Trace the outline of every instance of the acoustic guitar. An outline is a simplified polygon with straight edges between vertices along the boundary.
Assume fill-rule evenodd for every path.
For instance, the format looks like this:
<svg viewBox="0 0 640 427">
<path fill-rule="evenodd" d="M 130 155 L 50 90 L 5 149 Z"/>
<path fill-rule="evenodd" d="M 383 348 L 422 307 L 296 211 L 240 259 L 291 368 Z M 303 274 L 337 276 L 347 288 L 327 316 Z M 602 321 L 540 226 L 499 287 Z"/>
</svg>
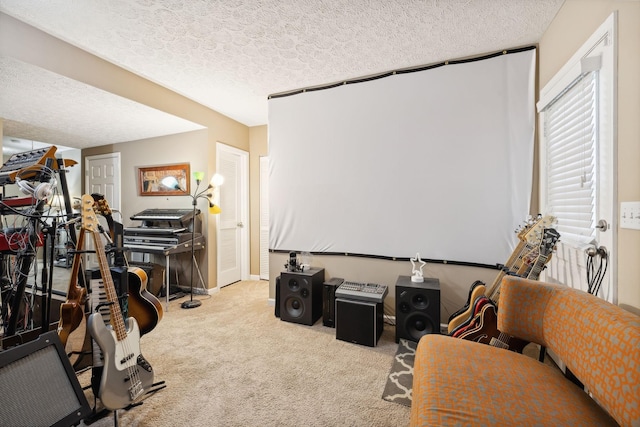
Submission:
<svg viewBox="0 0 640 427">
<path fill-rule="evenodd" d="M 145 271 L 138 267 L 128 267 L 128 314 L 134 317 L 138 323 L 141 335 L 144 335 L 152 331 L 163 317 L 163 310 L 162 305 L 157 297 L 147 290 L 148 281 L 148 277 Z M 114 222 L 111 209 L 103 195 L 95 193 L 91 195 L 94 201 L 93 207 L 95 212 L 101 215 L 106 219 L 110 232 L 112 243 L 115 238 L 114 228 Z M 116 256 L 114 265 L 119 266 L 124 266 L 124 258 Z"/>
<path fill-rule="evenodd" d="M 73 257 L 72 270 L 69 283 L 66 302 L 60 305 L 60 318 L 57 331 L 63 346 L 65 348 L 69 335 L 78 328 L 85 316 L 85 306 L 88 300 L 88 297 L 86 288 L 78 285 L 78 275 L 81 265 L 81 252 L 76 252 Z M 81 231 L 77 240 L 76 248 L 82 248 L 84 243 L 84 232 Z"/>
<path fill-rule="evenodd" d="M 110 325 L 106 325 L 99 311 L 100 307 L 96 307 L 96 312 L 90 315 L 87 322 L 87 329 L 102 351 L 104 365 L 100 383 L 98 395 L 105 408 L 112 410 L 121 409 L 137 402 L 143 398 L 146 390 L 153 385 L 153 368 L 140 352 L 140 332 L 135 317 L 130 317 L 125 321 L 123 317 L 102 241 L 98 228 L 98 224 L 93 207 L 94 201 L 90 195 L 83 195 L 81 208 L 82 216 L 82 228 L 92 234 L 103 283 L 107 298 L 105 305 L 109 307 Z"/>
<path fill-rule="evenodd" d="M 129 315 L 134 317 L 138 322 L 141 334 L 141 336 L 153 330 L 157 325 L 163 316 L 163 310 L 161 302 L 151 293 L 147 290 L 148 278 L 146 272 L 142 269 L 138 267 L 128 267 L 129 302 L 128 307 Z"/>
</svg>

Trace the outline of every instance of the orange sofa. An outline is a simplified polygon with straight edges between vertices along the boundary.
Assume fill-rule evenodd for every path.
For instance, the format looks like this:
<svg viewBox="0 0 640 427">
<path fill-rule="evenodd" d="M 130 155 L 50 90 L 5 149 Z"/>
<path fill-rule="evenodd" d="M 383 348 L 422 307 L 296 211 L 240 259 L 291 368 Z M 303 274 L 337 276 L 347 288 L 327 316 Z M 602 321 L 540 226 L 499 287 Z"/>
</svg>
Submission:
<svg viewBox="0 0 640 427">
<path fill-rule="evenodd" d="M 640 317 L 585 292 L 557 285 L 508 276 L 503 280 L 499 299 L 498 330 L 541 345 L 554 352 L 584 385 L 584 389 L 574 384 L 556 368 L 525 355 L 488 345 L 441 335 L 426 335 L 419 342 L 415 356 L 411 418 L 411 426 L 597 426 L 626 426 L 640 427 Z"/>
</svg>

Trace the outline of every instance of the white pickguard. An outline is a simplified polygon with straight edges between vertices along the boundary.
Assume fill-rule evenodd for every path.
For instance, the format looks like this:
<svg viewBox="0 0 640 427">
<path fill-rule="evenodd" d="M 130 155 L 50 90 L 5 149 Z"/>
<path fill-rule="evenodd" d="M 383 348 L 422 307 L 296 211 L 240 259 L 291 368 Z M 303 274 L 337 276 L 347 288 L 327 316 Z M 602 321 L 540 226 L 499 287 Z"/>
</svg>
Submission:
<svg viewBox="0 0 640 427">
<path fill-rule="evenodd" d="M 140 350 L 140 333 L 136 320 L 131 317 L 126 320 L 127 334 L 125 339 L 118 341 L 116 337 L 116 333 L 110 326 L 105 324 L 100 313 L 94 313 L 89 316 L 87 326 L 92 337 L 98 344 L 104 357 L 104 366 L 99 390 L 99 397 L 105 407 L 112 410 L 126 407 L 137 400 L 143 395 L 143 391 L 151 386 L 153 382 L 153 372 L 151 367 L 142 356 Z"/>
</svg>

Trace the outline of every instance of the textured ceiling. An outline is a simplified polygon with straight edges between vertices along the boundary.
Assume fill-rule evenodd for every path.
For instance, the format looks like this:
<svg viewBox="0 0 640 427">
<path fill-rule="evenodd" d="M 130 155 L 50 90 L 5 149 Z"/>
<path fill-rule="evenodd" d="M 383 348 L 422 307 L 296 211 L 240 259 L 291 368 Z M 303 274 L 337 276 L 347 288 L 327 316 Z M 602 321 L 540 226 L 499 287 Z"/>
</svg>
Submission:
<svg viewBox="0 0 640 427">
<path fill-rule="evenodd" d="M 45 141 L 50 144 L 79 148 L 128 141 L 189 131 L 203 128 L 202 126 L 145 106 L 85 84 L 7 57 L 0 56 L 0 86 L 2 90 L 0 98 L 0 111 L 6 112 L 3 128 L 4 134 L 30 141 Z M 27 145 L 27 149 L 14 148 L 10 137 L 7 146 L 18 152 L 32 149 Z"/>
<path fill-rule="evenodd" d="M 250 126 L 267 123 L 267 96 L 271 94 L 409 67 L 480 54 L 537 43 L 562 4 L 562 0 L 210 0 L 0 0 L 0 11 L 5 13 Z M 64 82 L 73 97 L 86 96 L 93 89 Z M 49 109 L 48 116 L 60 121 L 56 100 L 50 99 L 39 108 Z M 18 85 L 38 86 L 38 73 L 34 70 L 29 80 Z M 30 119 L 7 117 L 7 110 L 0 110 L 0 116 L 19 122 Z M 119 108 L 117 99 L 111 98 L 110 112 Z M 17 105 L 20 99 L 14 99 L 14 109 L 29 108 Z M 4 92 L 6 79 L 3 75 L 0 89 Z M 0 72 L 7 72 L 6 58 Z M 32 94 L 35 89 L 24 88 L 25 93 Z M 112 135 L 105 139 L 120 138 L 124 135 Z M 94 107 L 83 103 L 82 110 Z M 12 76 L 11 82 L 21 79 L 17 76 Z M 70 129 L 80 123 L 68 123 Z M 145 114 L 142 107 L 136 114 Z M 177 123 L 178 128 L 189 123 Z"/>
</svg>

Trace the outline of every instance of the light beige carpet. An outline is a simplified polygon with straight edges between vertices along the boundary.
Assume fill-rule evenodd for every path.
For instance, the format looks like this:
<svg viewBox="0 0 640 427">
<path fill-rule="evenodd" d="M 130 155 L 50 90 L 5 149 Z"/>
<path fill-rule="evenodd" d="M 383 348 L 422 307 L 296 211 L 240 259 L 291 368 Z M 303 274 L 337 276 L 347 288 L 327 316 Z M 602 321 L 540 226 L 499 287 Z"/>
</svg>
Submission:
<svg viewBox="0 0 640 427">
<path fill-rule="evenodd" d="M 156 328 L 141 339 L 142 353 L 155 369 L 155 381 L 165 380 L 167 388 L 146 399 L 143 404 L 128 411 L 118 410 L 120 426 L 358 426 L 408 426 L 411 409 L 381 399 L 392 361 L 397 349 L 393 327 L 387 325 L 377 347 L 367 347 L 335 339 L 335 329 L 324 327 L 320 319 L 313 327 L 282 321 L 274 316 L 273 306 L 268 305 L 268 283 L 264 281 L 247 281 L 227 286 L 213 296 L 194 296 L 203 301 L 202 307 L 182 310 L 180 304 L 185 298 L 172 301 L 169 310 Z M 113 426 L 113 418 L 109 416 L 92 424 L 99 427 Z M 82 386 L 90 384 L 90 372 L 79 374 Z M 86 390 L 89 401 L 93 405 L 92 391 Z"/>
</svg>

